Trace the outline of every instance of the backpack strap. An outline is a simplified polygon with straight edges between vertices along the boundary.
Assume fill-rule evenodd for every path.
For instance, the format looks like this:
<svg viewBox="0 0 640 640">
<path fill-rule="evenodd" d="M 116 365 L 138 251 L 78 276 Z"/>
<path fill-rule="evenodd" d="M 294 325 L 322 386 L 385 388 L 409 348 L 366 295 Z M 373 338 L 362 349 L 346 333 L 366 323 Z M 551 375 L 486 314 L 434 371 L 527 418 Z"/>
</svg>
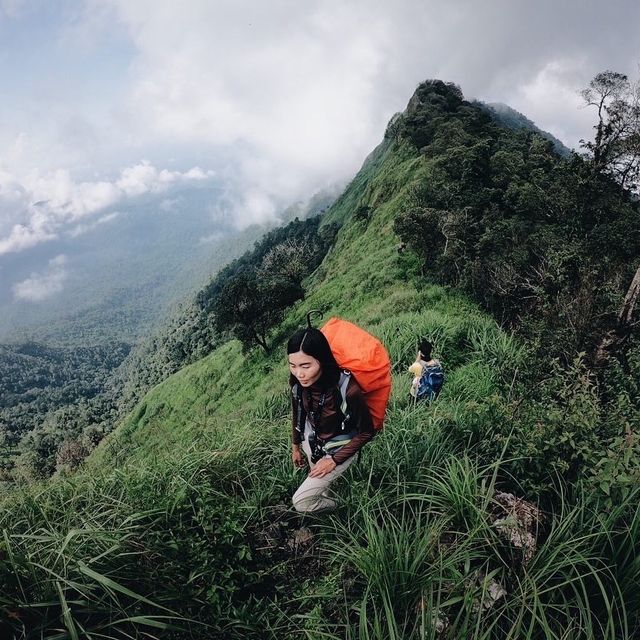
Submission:
<svg viewBox="0 0 640 640">
<path fill-rule="evenodd" d="M 347 390 L 351 376 L 351 372 L 347 370 L 343 370 L 340 375 L 338 386 L 341 400 L 340 409 L 343 415 L 343 421 L 341 427 L 342 433 L 346 432 L 346 426 L 350 418 L 347 400 Z M 302 436 L 303 441 L 305 431 L 303 421 L 303 417 L 304 411 L 302 397 L 302 387 L 297 383 L 292 386 L 292 393 L 296 399 L 297 405 L 296 429 Z M 324 399 L 323 399 L 320 410 L 324 404 Z"/>
<path fill-rule="evenodd" d="M 351 372 L 347 370 L 343 370 L 340 375 L 339 385 L 338 386 L 340 391 L 342 402 L 340 408 L 343 414 L 347 414 L 347 389 L 351 376 Z"/>
<path fill-rule="evenodd" d="M 343 370 L 340 377 L 339 386 L 342 401 L 341 406 L 341 410 L 344 416 L 344 419 L 342 425 L 342 431 L 346 433 L 346 425 L 350 417 L 350 413 L 348 412 L 347 395 L 347 390 L 349 382 L 351 378 L 351 372 L 347 370 Z M 337 441 L 342 438 L 348 438 L 348 440 L 339 443 L 338 446 L 344 445 L 351 441 L 351 435 L 343 436 L 345 435 L 336 437 L 332 440 Z M 362 449 L 360 449 L 357 454 L 356 464 L 359 464 L 361 459 Z"/>
<path fill-rule="evenodd" d="M 350 418 L 347 400 L 347 390 L 351 376 L 351 372 L 347 370 L 343 370 L 340 375 L 340 378 L 338 386 L 340 392 L 341 400 L 340 409 L 344 417 L 341 428 L 343 432 L 346 431 L 346 425 Z"/>
<path fill-rule="evenodd" d="M 303 441 L 304 439 L 304 426 L 302 422 L 303 411 L 302 392 L 301 386 L 297 383 L 292 387 L 292 393 L 296 399 L 297 403 L 297 410 L 296 429 L 302 436 Z"/>
</svg>

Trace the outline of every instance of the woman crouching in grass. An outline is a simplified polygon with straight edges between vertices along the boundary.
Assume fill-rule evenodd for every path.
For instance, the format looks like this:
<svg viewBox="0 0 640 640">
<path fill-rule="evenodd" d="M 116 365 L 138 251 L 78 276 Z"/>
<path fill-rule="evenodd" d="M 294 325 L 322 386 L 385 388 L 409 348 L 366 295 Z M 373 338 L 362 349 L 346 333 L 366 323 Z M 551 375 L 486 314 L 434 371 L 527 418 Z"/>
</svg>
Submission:
<svg viewBox="0 0 640 640">
<path fill-rule="evenodd" d="M 337 504 L 328 494 L 331 484 L 345 472 L 355 459 L 355 455 L 375 434 L 370 413 L 359 385 L 350 373 L 341 371 L 331 351 L 330 345 L 322 332 L 314 327 L 297 331 L 289 340 L 287 347 L 292 393 L 292 457 L 295 468 L 304 468 L 306 464 L 303 451 L 309 464 L 310 470 L 307 477 L 293 496 L 293 505 L 299 513 L 333 509 Z"/>
</svg>

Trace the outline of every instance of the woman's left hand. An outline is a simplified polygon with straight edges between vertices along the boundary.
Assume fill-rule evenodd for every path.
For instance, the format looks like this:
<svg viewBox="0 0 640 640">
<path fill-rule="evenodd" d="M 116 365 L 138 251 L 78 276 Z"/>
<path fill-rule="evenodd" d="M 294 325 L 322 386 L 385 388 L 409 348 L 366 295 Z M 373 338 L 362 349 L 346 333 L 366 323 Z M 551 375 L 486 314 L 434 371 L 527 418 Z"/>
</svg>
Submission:
<svg viewBox="0 0 640 640">
<path fill-rule="evenodd" d="M 337 465 L 336 464 L 331 457 L 325 457 L 320 460 L 312 469 L 309 474 L 310 477 L 315 477 L 320 478 L 326 475 L 335 469 Z"/>
</svg>

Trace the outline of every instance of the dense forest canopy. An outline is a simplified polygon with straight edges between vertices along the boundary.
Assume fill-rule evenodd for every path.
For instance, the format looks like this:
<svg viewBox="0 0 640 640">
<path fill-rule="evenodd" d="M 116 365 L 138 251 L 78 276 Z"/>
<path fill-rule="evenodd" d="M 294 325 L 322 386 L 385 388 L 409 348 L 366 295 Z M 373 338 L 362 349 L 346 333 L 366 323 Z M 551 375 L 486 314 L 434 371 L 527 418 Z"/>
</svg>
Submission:
<svg viewBox="0 0 640 640">
<path fill-rule="evenodd" d="M 47 462 L 41 470 L 47 476 L 55 470 L 55 454 L 66 437 L 75 433 L 79 422 L 94 446 L 106 432 L 105 425 L 117 417 L 117 413 L 110 402 L 105 402 L 105 391 L 109 386 L 113 372 L 124 360 L 130 351 L 130 345 L 123 343 L 109 343 L 85 348 L 45 346 L 39 343 L 26 343 L 15 346 L 0 346 L 0 440 L 3 446 L 2 467 L 5 474 L 11 469 L 20 444 L 30 451 L 29 456 L 33 458 L 33 448 L 39 449 L 38 457 L 46 458 Z M 90 449 L 88 445 L 82 450 L 85 457 Z"/>
<path fill-rule="evenodd" d="M 638 267 L 640 252 L 640 215 L 637 204 L 607 172 L 594 171 L 593 160 L 575 155 L 566 158 L 555 153 L 552 143 L 531 131 L 514 131 L 499 126 L 488 115 L 465 101 L 457 88 L 438 82 L 422 84 L 396 128 L 398 137 L 410 141 L 428 161 L 428 178 L 414 194 L 413 206 L 395 220 L 395 230 L 418 257 L 420 272 L 439 282 L 466 289 L 505 326 L 517 329 L 530 340 L 538 340 L 541 357 L 563 356 L 569 362 L 582 349 L 593 357 L 603 335 L 614 326 L 622 301 Z"/>
</svg>

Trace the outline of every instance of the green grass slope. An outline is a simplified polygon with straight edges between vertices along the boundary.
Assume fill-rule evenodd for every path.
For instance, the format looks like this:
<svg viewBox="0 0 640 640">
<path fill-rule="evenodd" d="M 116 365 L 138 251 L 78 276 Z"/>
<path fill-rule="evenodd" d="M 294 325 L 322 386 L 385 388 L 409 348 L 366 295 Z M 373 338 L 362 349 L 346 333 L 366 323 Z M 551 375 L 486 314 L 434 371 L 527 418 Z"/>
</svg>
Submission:
<svg viewBox="0 0 640 640">
<path fill-rule="evenodd" d="M 209 425 L 245 417 L 248 423 L 251 415 L 274 397 L 286 393 L 288 374 L 283 346 L 289 334 L 305 324 L 305 313 L 311 309 L 322 309 L 326 320 L 334 314 L 353 320 L 380 337 L 389 349 L 398 374 L 394 396 L 403 402 L 410 378 L 405 369 L 413 360 L 417 336 L 428 334 L 434 338 L 440 353 L 446 354 L 450 365 L 470 354 L 454 355 L 474 331 L 500 333 L 495 324 L 464 297 L 436 286 L 424 286 L 418 291 L 414 283 L 404 278 L 404 267 L 398 259 L 397 240 L 391 228 L 394 216 L 406 203 L 416 183 L 421 180 L 420 161 L 403 149 L 390 154 L 386 145 L 382 162 L 368 161 L 351 186 L 329 213 L 329 221 L 347 221 L 353 208 L 365 204 L 377 210 L 369 220 L 348 222 L 343 228 L 330 254 L 312 279 L 311 290 L 305 301 L 292 310 L 275 334 L 273 354 L 267 355 L 257 349 L 244 356 L 236 340 L 228 343 L 206 358 L 182 370 L 152 390 L 141 404 L 87 461 L 89 467 L 97 470 L 111 462 L 107 450 L 119 450 L 121 456 L 130 457 L 137 463 L 165 451 L 176 452 L 176 447 L 190 447 Z M 454 382 L 458 373 L 452 368 L 450 373 Z"/>
<path fill-rule="evenodd" d="M 617 510 L 602 515 L 590 508 L 582 494 L 566 495 L 561 509 L 539 517 L 543 534 L 529 546 L 508 541 L 494 525 L 496 488 L 519 487 L 500 455 L 508 442 L 510 410 L 524 401 L 513 382 L 526 354 L 523 348 L 461 294 L 412 279 L 413 259 L 398 253 L 392 227 L 394 216 L 410 203 L 415 186 L 425 178 L 425 161 L 406 146 L 386 139 L 326 217 L 343 223 L 336 244 L 310 279 L 308 297 L 294 307 L 272 335 L 273 351 L 270 356 L 257 349 L 245 356 L 234 340 L 159 384 L 89 458 L 80 473 L 17 492 L 3 500 L 0 523 L 4 533 L 0 546 L 2 637 L 29 638 L 521 638 L 626 638 L 632 635 L 640 567 L 635 552 L 639 529 L 621 527 Z M 288 375 L 283 346 L 290 332 L 303 325 L 306 311 L 319 308 L 357 322 L 382 339 L 389 350 L 394 368 L 394 385 L 386 428 L 366 449 L 337 490 L 342 504 L 336 514 L 306 519 L 291 511 L 290 498 L 303 477 L 291 466 Z M 430 335 L 447 369 L 446 385 L 436 404 L 413 406 L 406 399 L 417 336 Z M 635 489 L 624 504 L 638 504 Z"/>
</svg>

